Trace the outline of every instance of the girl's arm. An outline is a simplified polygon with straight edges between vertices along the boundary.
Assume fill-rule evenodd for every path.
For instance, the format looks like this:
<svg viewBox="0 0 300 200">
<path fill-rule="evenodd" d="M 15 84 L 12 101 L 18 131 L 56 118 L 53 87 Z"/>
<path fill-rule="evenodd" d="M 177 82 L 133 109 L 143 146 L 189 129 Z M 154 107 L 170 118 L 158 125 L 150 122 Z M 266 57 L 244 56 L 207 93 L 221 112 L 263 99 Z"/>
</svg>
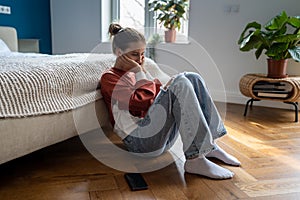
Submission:
<svg viewBox="0 0 300 200">
<path fill-rule="evenodd" d="M 165 90 L 170 86 L 173 81 L 175 77 L 171 77 L 167 83 L 163 86 L 164 91 Z"/>
<path fill-rule="evenodd" d="M 103 96 L 110 96 L 113 103 L 118 102 L 119 108 L 124 110 L 128 110 L 135 116 L 143 117 L 146 113 L 160 90 L 161 83 L 156 79 L 153 81 L 143 79 L 136 81 L 134 76 L 130 75 L 130 73 L 127 73 L 120 77 L 116 74 L 112 73 L 107 73 L 102 75 L 101 82 L 101 88 Z"/>
</svg>

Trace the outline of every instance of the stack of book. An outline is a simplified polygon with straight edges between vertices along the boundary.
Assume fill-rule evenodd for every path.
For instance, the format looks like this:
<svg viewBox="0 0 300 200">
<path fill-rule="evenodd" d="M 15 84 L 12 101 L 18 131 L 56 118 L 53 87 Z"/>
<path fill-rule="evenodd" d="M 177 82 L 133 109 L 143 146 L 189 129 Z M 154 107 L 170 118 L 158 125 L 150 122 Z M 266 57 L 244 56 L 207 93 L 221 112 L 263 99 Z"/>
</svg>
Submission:
<svg viewBox="0 0 300 200">
<path fill-rule="evenodd" d="M 253 92 L 256 96 L 261 97 L 281 98 L 286 98 L 291 94 L 292 90 L 292 86 L 289 84 L 285 82 L 274 82 L 258 81 L 253 87 Z"/>
</svg>

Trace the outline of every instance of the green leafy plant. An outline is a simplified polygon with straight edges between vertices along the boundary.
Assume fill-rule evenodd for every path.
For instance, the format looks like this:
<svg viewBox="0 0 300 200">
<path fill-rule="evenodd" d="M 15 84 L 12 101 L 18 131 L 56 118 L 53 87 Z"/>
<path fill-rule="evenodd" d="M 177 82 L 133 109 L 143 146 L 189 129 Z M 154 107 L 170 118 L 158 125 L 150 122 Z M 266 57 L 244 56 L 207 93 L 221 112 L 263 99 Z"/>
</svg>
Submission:
<svg viewBox="0 0 300 200">
<path fill-rule="evenodd" d="M 156 33 L 156 34 L 151 35 L 150 39 L 149 37 L 147 44 L 148 42 L 147 51 L 148 49 L 148 54 L 149 58 L 153 59 L 155 62 L 155 58 L 156 54 L 155 49 L 156 45 L 157 45 L 163 41 L 160 35 Z"/>
<path fill-rule="evenodd" d="M 283 12 L 273 18 L 269 21 L 263 26 L 257 22 L 252 22 L 247 24 L 238 41 L 240 51 L 248 51 L 256 49 L 255 53 L 257 60 L 261 55 L 265 49 L 265 55 L 272 59 L 277 60 L 292 58 L 299 63 L 300 59 L 300 46 L 299 48 L 300 40 L 300 16 L 288 16 L 284 10 Z"/>
<path fill-rule="evenodd" d="M 158 13 L 155 17 L 165 28 L 170 29 L 175 29 L 177 28 L 179 30 L 181 26 L 181 22 L 180 21 L 181 19 L 185 19 L 184 16 L 188 7 L 188 0 L 150 0 L 148 4 L 150 8 L 149 12 L 150 11 L 154 11 Z"/>
</svg>

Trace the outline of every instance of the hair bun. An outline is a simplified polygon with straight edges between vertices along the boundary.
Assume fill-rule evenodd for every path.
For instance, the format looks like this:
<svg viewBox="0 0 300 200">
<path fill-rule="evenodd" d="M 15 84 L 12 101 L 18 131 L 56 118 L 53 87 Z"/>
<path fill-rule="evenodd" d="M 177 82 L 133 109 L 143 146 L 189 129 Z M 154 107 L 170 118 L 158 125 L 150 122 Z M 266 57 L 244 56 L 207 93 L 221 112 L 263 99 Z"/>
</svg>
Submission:
<svg viewBox="0 0 300 200">
<path fill-rule="evenodd" d="M 121 25 L 115 23 L 111 23 L 113 24 L 110 24 L 109 29 L 110 36 L 114 36 L 115 35 L 122 29 L 123 29 Z"/>
</svg>

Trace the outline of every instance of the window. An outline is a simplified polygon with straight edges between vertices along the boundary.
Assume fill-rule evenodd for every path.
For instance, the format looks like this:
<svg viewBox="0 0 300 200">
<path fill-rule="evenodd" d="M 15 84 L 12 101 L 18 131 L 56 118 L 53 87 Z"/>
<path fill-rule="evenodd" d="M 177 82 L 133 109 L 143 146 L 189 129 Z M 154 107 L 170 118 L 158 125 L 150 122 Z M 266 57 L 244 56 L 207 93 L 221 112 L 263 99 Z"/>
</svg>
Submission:
<svg viewBox="0 0 300 200">
<path fill-rule="evenodd" d="M 126 27 L 133 27 L 137 29 L 148 37 L 150 35 L 155 32 L 154 28 L 155 21 L 153 18 L 154 15 L 153 12 L 149 12 L 148 4 L 148 0 L 112 0 L 111 8 L 112 12 L 111 19 L 112 22 L 117 22 Z"/>
<path fill-rule="evenodd" d="M 133 27 L 145 34 L 146 38 L 155 33 L 159 33 L 160 35 L 164 35 L 164 27 L 157 21 L 153 18 L 155 13 L 147 11 L 149 10 L 148 4 L 148 0 L 102 0 L 102 41 L 108 41 L 108 37 L 107 33 L 108 27 L 111 22 L 117 22 L 126 27 Z M 187 41 L 188 31 L 188 20 L 182 20 L 182 24 L 181 28 L 178 32 L 178 40 L 183 41 Z M 187 12 L 186 19 L 188 19 L 188 10 Z"/>
<path fill-rule="evenodd" d="M 120 14 L 119 21 L 122 26 L 129 27 L 134 27 L 138 29 L 143 29 L 145 26 L 145 0 L 130 0 L 130 3 L 128 3 L 128 0 L 119 0 L 120 2 Z"/>
</svg>

